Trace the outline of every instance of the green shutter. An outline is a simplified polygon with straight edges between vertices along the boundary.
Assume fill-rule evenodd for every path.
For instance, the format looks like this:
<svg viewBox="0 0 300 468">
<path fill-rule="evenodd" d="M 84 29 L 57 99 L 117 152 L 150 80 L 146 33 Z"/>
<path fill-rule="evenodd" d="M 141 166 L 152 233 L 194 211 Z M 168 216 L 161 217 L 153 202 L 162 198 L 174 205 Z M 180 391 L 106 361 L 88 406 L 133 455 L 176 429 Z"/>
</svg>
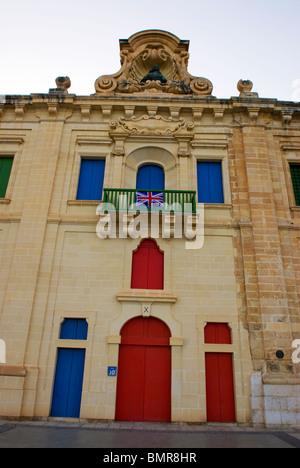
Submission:
<svg viewBox="0 0 300 468">
<path fill-rule="evenodd" d="M 295 201 L 297 206 L 300 206 L 300 164 L 291 164 L 290 167 L 292 180 L 294 191 Z"/>
<path fill-rule="evenodd" d="M 0 160 L 0 198 L 4 198 L 5 196 L 8 183 L 11 171 L 13 161 L 13 157 L 1 157 Z"/>
</svg>

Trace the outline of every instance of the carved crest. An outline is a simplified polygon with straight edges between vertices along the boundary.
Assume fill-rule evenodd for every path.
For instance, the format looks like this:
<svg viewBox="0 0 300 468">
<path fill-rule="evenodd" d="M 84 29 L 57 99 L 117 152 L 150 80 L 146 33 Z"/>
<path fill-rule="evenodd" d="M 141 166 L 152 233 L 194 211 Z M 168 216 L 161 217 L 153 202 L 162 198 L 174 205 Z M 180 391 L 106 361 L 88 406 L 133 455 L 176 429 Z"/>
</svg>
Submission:
<svg viewBox="0 0 300 468">
<path fill-rule="evenodd" d="M 143 31 L 132 36 L 127 40 L 120 40 L 121 69 L 116 73 L 112 75 L 105 75 L 98 78 L 95 83 L 96 94 L 116 94 L 139 93 L 168 93 L 186 95 L 196 94 L 203 96 L 207 96 L 211 95 L 213 87 L 211 82 L 205 78 L 200 78 L 190 75 L 187 69 L 188 65 L 189 55 L 188 51 L 189 45 L 189 41 L 183 41 L 168 32 L 156 30 L 151 30 L 147 31 Z"/>
</svg>

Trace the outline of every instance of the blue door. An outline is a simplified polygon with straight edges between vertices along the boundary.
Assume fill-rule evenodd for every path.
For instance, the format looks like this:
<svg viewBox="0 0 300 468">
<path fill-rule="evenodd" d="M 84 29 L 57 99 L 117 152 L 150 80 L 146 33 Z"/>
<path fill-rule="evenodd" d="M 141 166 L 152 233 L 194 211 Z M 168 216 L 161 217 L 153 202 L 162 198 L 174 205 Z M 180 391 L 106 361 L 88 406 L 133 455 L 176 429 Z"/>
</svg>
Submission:
<svg viewBox="0 0 300 468">
<path fill-rule="evenodd" d="M 83 378 L 85 358 L 85 349 L 65 348 L 58 348 L 58 354 L 52 401 L 52 406 L 50 416 L 63 417 L 79 417 L 80 413 L 81 399 Z"/>
<path fill-rule="evenodd" d="M 160 166 L 152 164 L 147 164 L 140 167 L 137 174 L 137 179 L 136 188 L 141 191 L 145 190 L 159 191 L 164 190 L 165 184 L 164 169 Z"/>
</svg>

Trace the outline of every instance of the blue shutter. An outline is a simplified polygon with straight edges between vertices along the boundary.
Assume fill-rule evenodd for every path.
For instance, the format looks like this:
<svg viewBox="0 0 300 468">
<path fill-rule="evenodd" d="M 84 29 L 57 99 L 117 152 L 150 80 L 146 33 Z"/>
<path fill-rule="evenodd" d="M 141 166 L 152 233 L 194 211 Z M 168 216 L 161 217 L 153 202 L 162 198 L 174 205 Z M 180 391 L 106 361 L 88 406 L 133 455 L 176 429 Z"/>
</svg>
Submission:
<svg viewBox="0 0 300 468">
<path fill-rule="evenodd" d="M 55 378 L 53 391 L 52 404 L 50 415 L 60 417 L 79 417 L 80 413 L 82 387 L 84 370 L 85 356 L 85 349 L 59 348 L 58 353 Z"/>
<path fill-rule="evenodd" d="M 70 339 L 85 340 L 87 339 L 88 325 L 85 319 L 78 319 L 69 318 L 65 319 L 61 326 L 60 339 Z"/>
<path fill-rule="evenodd" d="M 139 190 L 152 190 L 156 191 L 164 190 L 165 186 L 165 182 L 164 171 L 161 166 L 150 164 L 146 164 L 148 165 L 141 166 L 138 171 L 137 178 L 136 188 Z"/>
<path fill-rule="evenodd" d="M 208 203 L 210 198 L 209 191 L 209 174 L 208 163 L 204 162 L 199 162 L 198 160 L 197 165 L 197 171 L 198 193 L 198 202 L 204 203 Z"/>
<path fill-rule="evenodd" d="M 78 186 L 77 199 L 80 200 L 101 200 L 102 198 L 103 185 L 105 166 L 105 160 L 82 159 L 81 164 L 80 174 Z"/>
<path fill-rule="evenodd" d="M 198 192 L 198 203 L 224 203 L 223 189 L 222 176 L 222 169 L 221 162 L 209 162 L 197 161 L 197 170 Z"/>
</svg>

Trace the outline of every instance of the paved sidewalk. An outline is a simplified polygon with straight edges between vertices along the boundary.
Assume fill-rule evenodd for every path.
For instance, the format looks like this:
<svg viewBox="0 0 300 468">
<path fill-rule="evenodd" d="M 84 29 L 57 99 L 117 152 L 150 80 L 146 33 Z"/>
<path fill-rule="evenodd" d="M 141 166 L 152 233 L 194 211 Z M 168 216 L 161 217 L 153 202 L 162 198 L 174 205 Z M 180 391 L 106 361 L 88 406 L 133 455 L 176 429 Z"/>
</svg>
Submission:
<svg viewBox="0 0 300 468">
<path fill-rule="evenodd" d="M 211 424 L 195 425 L 183 424 L 130 423 L 124 422 L 98 423 L 74 421 L 70 422 L 60 421 L 16 421 L 0 420 L 0 448 L 100 448 L 104 449 L 113 448 L 135 449 L 140 448 L 149 449 L 167 449 L 224 448 L 300 448 L 300 429 L 289 430 L 277 429 L 272 430 L 232 424 L 225 425 Z"/>
</svg>

